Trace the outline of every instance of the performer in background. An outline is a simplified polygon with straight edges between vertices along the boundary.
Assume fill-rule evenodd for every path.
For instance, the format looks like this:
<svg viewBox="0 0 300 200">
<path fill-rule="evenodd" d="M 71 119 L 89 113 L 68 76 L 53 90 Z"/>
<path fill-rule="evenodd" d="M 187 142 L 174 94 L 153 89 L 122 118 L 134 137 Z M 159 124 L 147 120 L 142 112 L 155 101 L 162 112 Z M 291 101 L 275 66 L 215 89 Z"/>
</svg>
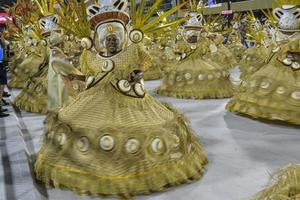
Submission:
<svg viewBox="0 0 300 200">
<path fill-rule="evenodd" d="M 7 75 L 6 68 L 7 64 L 6 49 L 5 41 L 3 36 L 1 32 L 0 45 L 0 85 L 0 101 L 1 99 L 0 106 L 0 118 L 7 117 L 10 115 L 6 113 L 7 109 L 2 109 L 2 106 L 7 105 L 9 105 L 4 101 L 3 97 L 5 85 L 7 84 Z"/>
</svg>

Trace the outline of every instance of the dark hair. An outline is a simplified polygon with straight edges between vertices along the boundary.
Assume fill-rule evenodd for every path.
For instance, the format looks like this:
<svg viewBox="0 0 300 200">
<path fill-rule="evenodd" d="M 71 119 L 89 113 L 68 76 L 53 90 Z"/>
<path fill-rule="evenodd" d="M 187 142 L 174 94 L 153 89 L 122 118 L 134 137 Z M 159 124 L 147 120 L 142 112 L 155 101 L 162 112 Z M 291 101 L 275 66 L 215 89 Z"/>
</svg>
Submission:
<svg viewBox="0 0 300 200">
<path fill-rule="evenodd" d="M 0 44 L 1 48 L 5 49 L 5 43 L 4 39 L 3 34 L 4 33 L 0 32 Z"/>
</svg>

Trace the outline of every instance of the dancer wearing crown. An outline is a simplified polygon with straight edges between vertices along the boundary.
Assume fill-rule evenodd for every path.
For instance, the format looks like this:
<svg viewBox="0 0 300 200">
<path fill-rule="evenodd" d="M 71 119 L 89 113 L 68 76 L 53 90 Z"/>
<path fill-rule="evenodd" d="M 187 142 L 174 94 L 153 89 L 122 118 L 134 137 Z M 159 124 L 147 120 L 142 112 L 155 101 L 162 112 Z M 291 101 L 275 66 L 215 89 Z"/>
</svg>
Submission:
<svg viewBox="0 0 300 200">
<path fill-rule="evenodd" d="M 48 49 L 50 45 L 55 45 L 61 42 L 63 38 L 62 34 L 58 28 L 59 17 L 55 13 L 55 1 L 46 2 L 48 6 L 46 6 L 44 1 L 40 2 L 37 0 L 35 1 L 41 13 L 44 17 L 39 20 L 39 24 L 42 31 L 42 35 L 44 39 L 41 42 L 42 45 L 46 46 L 46 54 L 43 62 L 39 67 L 39 71 L 29 78 L 23 90 L 16 98 L 14 104 L 20 109 L 28 112 L 41 113 L 47 113 L 48 94 L 47 96 L 48 88 L 48 79 L 47 79 L 49 59 L 49 49 Z"/>
<path fill-rule="evenodd" d="M 195 2 L 191 4 L 191 10 L 188 14 L 189 19 L 185 26 L 181 30 L 181 34 L 176 38 L 182 42 L 177 42 L 177 49 L 183 49 L 178 60 L 179 60 L 176 66 L 166 71 L 166 75 L 162 84 L 157 90 L 158 94 L 180 98 L 204 99 L 213 98 L 222 98 L 231 97 L 234 92 L 234 87 L 229 78 L 229 73 L 227 69 L 213 62 L 213 60 L 205 59 L 204 55 L 208 54 L 209 48 L 215 48 L 214 52 L 218 50 L 216 45 L 206 37 L 207 33 L 202 31 L 203 28 L 202 21 L 203 16 L 197 12 L 197 5 Z"/>
<path fill-rule="evenodd" d="M 9 67 L 12 74 L 12 77 L 8 85 L 9 87 L 14 88 L 22 88 L 25 86 L 27 79 L 37 72 L 39 68 L 39 66 L 43 64 L 45 58 L 46 48 L 38 42 L 41 40 L 41 39 L 39 30 L 35 29 L 35 23 L 38 19 L 38 15 L 35 11 L 36 8 L 34 4 L 30 2 L 26 2 L 23 0 L 19 0 L 11 7 L 6 9 L 7 13 L 14 17 L 14 22 L 9 22 L 7 31 L 13 39 L 14 47 L 13 51 L 15 52 L 14 56 L 10 59 Z"/>
<path fill-rule="evenodd" d="M 254 46 L 250 48 L 249 48 L 244 52 L 241 60 L 239 63 L 240 68 L 242 72 L 241 76 L 241 80 L 246 80 L 253 74 L 266 64 L 267 59 L 271 52 L 272 48 L 274 48 L 274 46 L 271 38 L 270 38 L 266 29 L 262 24 L 255 16 L 253 12 L 249 12 L 251 13 L 248 15 L 248 19 L 247 36 L 248 42 L 253 42 Z"/>
<path fill-rule="evenodd" d="M 154 30 L 160 19 L 156 18 L 148 21 L 159 4 L 155 4 L 147 15 L 143 15 L 143 2 L 136 11 L 134 0 L 131 1 L 131 15 L 126 14 L 127 1 L 117 0 L 112 2 L 101 1 L 101 4 L 90 5 L 87 9 L 92 29 L 94 33 L 93 39 L 83 39 L 82 43 L 87 48 L 81 57 L 81 70 L 90 76 L 87 80 L 87 89 L 79 94 L 73 102 L 65 106 L 56 114 L 49 115 L 46 121 L 44 143 L 38 155 L 35 165 L 36 178 L 55 187 L 67 188 L 77 193 L 97 195 L 112 195 L 127 198 L 139 194 L 148 194 L 155 191 L 163 191 L 165 188 L 198 179 L 203 175 L 203 168 L 206 163 L 206 158 L 202 148 L 193 134 L 186 119 L 171 107 L 161 103 L 148 94 L 144 89 L 143 72 L 151 64 L 151 60 L 144 52 L 141 45 L 143 38 L 147 31 Z M 165 17 L 176 11 L 182 4 L 165 13 Z"/>
<path fill-rule="evenodd" d="M 287 1 L 281 8 L 276 8 L 273 12 L 274 16 L 278 21 L 278 33 L 276 34 L 277 42 L 276 41 L 277 46 L 273 49 L 271 54 L 268 59 L 268 63 L 255 73 L 246 81 L 242 85 L 239 93 L 231 100 L 227 106 L 229 111 L 248 115 L 255 118 L 261 118 L 271 120 L 278 120 L 294 124 L 300 125 L 300 80 L 299 39 L 300 9 L 296 7 L 296 2 Z"/>
</svg>

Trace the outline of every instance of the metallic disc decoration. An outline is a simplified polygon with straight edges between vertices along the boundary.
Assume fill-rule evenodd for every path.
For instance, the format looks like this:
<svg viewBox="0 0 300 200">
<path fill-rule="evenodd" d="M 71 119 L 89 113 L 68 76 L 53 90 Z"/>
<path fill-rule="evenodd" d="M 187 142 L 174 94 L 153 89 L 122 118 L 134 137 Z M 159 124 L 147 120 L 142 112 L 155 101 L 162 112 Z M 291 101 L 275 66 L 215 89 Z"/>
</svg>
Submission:
<svg viewBox="0 0 300 200">
<path fill-rule="evenodd" d="M 185 73 L 184 76 L 186 80 L 191 80 L 192 78 L 192 74 L 190 73 Z"/>
<path fill-rule="evenodd" d="M 291 66 L 292 66 L 292 68 L 296 70 L 300 69 L 300 64 L 297 62 L 293 62 Z"/>
<path fill-rule="evenodd" d="M 91 49 L 93 45 L 93 43 L 91 39 L 86 37 L 82 39 L 81 42 L 82 47 L 86 49 Z"/>
<path fill-rule="evenodd" d="M 157 154 L 161 154 L 164 153 L 165 149 L 165 145 L 163 141 L 159 138 L 154 138 L 151 143 L 151 148 L 153 152 Z"/>
<path fill-rule="evenodd" d="M 100 148 L 106 151 L 110 151 L 114 148 L 115 144 L 115 142 L 112 136 L 106 135 L 104 135 L 104 136 L 100 138 L 99 144 Z"/>
<path fill-rule="evenodd" d="M 134 83 L 134 91 L 137 95 L 141 97 L 145 96 L 145 90 L 144 85 L 140 83 L 136 83 L 135 85 Z"/>
<path fill-rule="evenodd" d="M 199 74 L 198 76 L 198 80 L 200 80 L 201 81 L 205 79 L 205 75 L 203 74 Z"/>
<path fill-rule="evenodd" d="M 291 96 L 292 98 L 296 100 L 300 100 L 300 92 L 298 91 L 294 92 L 291 94 Z"/>
<path fill-rule="evenodd" d="M 94 76 L 89 76 L 86 81 L 86 88 L 89 88 L 93 82 L 94 82 L 95 78 Z"/>
<path fill-rule="evenodd" d="M 130 40 L 134 43 L 138 43 L 142 41 L 144 37 L 143 32 L 141 30 L 135 29 L 131 31 L 129 35 Z"/>
<path fill-rule="evenodd" d="M 80 137 L 76 143 L 76 145 L 79 151 L 84 152 L 88 151 L 89 147 L 89 141 L 87 137 L 81 137 L 81 139 Z"/>
<path fill-rule="evenodd" d="M 130 81 L 125 80 L 122 80 L 118 81 L 117 85 L 118 87 L 121 91 L 122 92 L 127 93 L 131 90 L 131 86 L 129 82 Z"/>
<path fill-rule="evenodd" d="M 283 61 L 284 64 L 288 66 L 292 65 L 293 61 L 292 63 L 292 59 L 288 58 L 285 58 Z"/>
<path fill-rule="evenodd" d="M 283 87 L 281 86 L 277 88 L 276 93 L 280 94 L 284 94 L 286 91 L 287 90 Z"/>
<path fill-rule="evenodd" d="M 47 42 L 44 38 L 41 42 L 41 43 L 43 46 L 47 46 L 48 43 Z"/>
<path fill-rule="evenodd" d="M 269 88 L 270 84 L 268 81 L 263 81 L 262 83 L 261 81 L 260 87 L 264 89 L 265 89 Z"/>
<path fill-rule="evenodd" d="M 108 60 L 103 61 L 102 66 L 102 71 L 105 72 L 109 72 L 113 70 L 114 66 L 114 65 L 113 61 L 108 59 Z"/>
<path fill-rule="evenodd" d="M 176 39 L 178 40 L 182 40 L 182 35 L 178 34 L 177 36 L 176 34 Z"/>
<path fill-rule="evenodd" d="M 133 154 L 137 153 L 140 147 L 140 143 L 139 140 L 135 139 L 129 139 L 126 143 L 125 145 L 125 149 L 127 153 Z"/>
</svg>

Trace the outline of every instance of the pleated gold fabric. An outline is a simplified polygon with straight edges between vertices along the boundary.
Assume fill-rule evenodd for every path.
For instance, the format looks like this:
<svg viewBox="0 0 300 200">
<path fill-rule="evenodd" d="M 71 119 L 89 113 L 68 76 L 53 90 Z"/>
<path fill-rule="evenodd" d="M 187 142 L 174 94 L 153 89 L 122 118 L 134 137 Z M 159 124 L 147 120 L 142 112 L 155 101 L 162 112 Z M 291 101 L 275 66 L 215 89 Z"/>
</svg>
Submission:
<svg viewBox="0 0 300 200">
<path fill-rule="evenodd" d="M 12 73 L 12 78 L 8 84 L 9 88 L 20 88 L 20 89 L 24 87 L 27 80 L 36 73 L 37 73 L 39 69 L 45 60 L 46 54 L 45 49 L 46 51 L 45 46 L 39 45 L 40 46 L 26 47 L 26 51 L 23 51 L 18 54 L 18 53 L 9 60 L 11 60 L 10 65 L 10 70 Z"/>
<path fill-rule="evenodd" d="M 38 72 L 27 80 L 25 86 L 22 91 L 16 98 L 14 102 L 14 105 L 18 107 L 20 109 L 28 112 L 45 114 L 47 111 L 47 105 L 48 97 L 47 93 L 48 81 L 47 77 L 48 67 L 48 63 L 44 63 L 43 65 Z"/>
<path fill-rule="evenodd" d="M 252 200 L 296 200 L 300 199 L 300 165 L 289 165 L 280 170 L 272 175 L 269 185 L 263 190 L 253 197 Z"/>
<path fill-rule="evenodd" d="M 263 66 L 267 63 L 267 57 L 270 55 L 272 48 L 266 48 L 265 46 L 261 45 L 256 45 L 253 47 L 249 48 L 245 51 L 243 56 L 240 62 L 239 63 L 240 68 L 242 72 L 241 76 L 241 80 L 246 80 L 253 74 L 257 71 Z"/>
<path fill-rule="evenodd" d="M 181 61 L 175 66 L 171 68 L 165 73 L 165 77 L 161 86 L 156 90 L 158 94 L 168 96 L 179 98 L 188 99 L 200 99 L 221 98 L 225 98 L 233 96 L 235 89 L 234 85 L 230 82 L 229 77 L 229 73 L 226 67 L 221 66 L 211 60 L 207 60 L 202 58 L 204 49 L 199 46 L 191 55 Z"/>
</svg>

